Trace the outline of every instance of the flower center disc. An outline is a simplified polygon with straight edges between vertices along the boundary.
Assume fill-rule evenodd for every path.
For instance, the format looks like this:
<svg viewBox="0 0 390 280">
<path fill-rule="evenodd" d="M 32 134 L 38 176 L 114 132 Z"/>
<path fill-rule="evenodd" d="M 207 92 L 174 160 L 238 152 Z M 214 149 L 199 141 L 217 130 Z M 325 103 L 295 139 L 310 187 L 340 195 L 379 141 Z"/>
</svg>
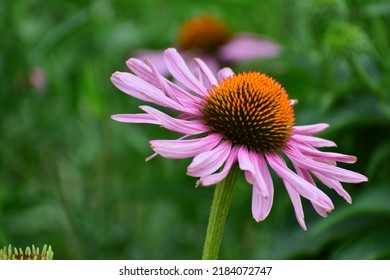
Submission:
<svg viewBox="0 0 390 280">
<path fill-rule="evenodd" d="M 205 15 L 192 18 L 185 22 L 181 28 L 178 35 L 178 40 L 179 46 L 182 50 L 197 49 L 207 52 L 214 50 L 228 41 L 229 35 L 227 29 L 223 23 L 217 19 L 210 16 Z"/>
<path fill-rule="evenodd" d="M 289 138 L 295 121 L 293 109 L 286 91 L 278 82 L 264 74 L 256 72 L 249 72 L 232 76 L 213 86 L 213 90 L 209 90 L 209 96 L 206 97 L 204 106 L 202 110 L 203 115 L 203 119 L 213 132 L 220 133 L 227 139 L 236 144 L 244 145 L 248 148 L 259 152 L 274 151 L 278 150 L 283 147 Z"/>
</svg>

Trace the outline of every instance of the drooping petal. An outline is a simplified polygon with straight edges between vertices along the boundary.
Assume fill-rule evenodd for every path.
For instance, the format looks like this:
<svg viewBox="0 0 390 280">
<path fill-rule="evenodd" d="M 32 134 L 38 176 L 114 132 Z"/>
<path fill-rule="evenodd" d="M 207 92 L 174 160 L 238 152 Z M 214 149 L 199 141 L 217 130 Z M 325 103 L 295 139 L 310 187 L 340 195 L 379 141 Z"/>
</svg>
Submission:
<svg viewBox="0 0 390 280">
<path fill-rule="evenodd" d="M 252 196 L 252 214 L 254 218 L 257 222 L 262 221 L 268 216 L 271 210 L 273 202 L 274 192 L 272 178 L 265 160 L 262 154 L 256 154 L 257 158 L 258 166 L 259 169 L 258 176 L 261 176 L 265 185 L 264 186 L 267 190 L 268 196 L 264 197 L 257 192 L 255 186 L 253 187 Z"/>
<path fill-rule="evenodd" d="M 285 153 L 290 159 L 295 164 L 300 167 L 311 171 L 315 171 L 325 176 L 338 181 L 352 183 L 358 183 L 363 182 L 368 180 L 367 177 L 358 173 L 332 165 L 327 164 L 313 160 L 308 157 L 303 155 L 295 150 L 294 152 L 290 149 L 285 149 Z"/>
<path fill-rule="evenodd" d="M 238 160 L 240 169 L 245 171 L 245 177 L 249 183 L 253 184 L 254 191 L 258 192 L 260 194 L 265 198 L 267 198 L 269 194 L 266 185 L 263 178 L 260 173 L 260 169 L 259 165 L 258 160 L 254 152 L 249 152 L 245 146 L 242 146 L 238 153 Z"/>
<path fill-rule="evenodd" d="M 212 150 L 207 151 L 200 154 L 195 157 L 187 169 L 187 174 L 194 177 L 199 177 L 209 175 L 219 169 L 223 164 L 227 158 L 230 152 L 231 148 L 231 144 L 228 140 L 220 143 L 217 147 Z"/>
<path fill-rule="evenodd" d="M 333 189 L 350 204 L 352 203 L 352 199 L 346 190 L 345 192 L 345 190 L 340 182 L 329 178 L 317 172 L 313 172 L 313 175 L 317 177 L 323 184 L 327 186 L 331 189 Z"/>
<path fill-rule="evenodd" d="M 328 212 L 330 212 L 326 209 L 322 207 L 314 202 L 311 201 L 311 203 L 316 212 L 321 216 L 325 218 L 328 217 Z"/>
<path fill-rule="evenodd" d="M 299 194 L 288 182 L 283 180 L 285 187 L 292 202 L 295 214 L 298 222 L 302 228 L 303 229 L 306 231 L 307 229 L 304 218 L 304 213 L 300 196 Z"/>
<path fill-rule="evenodd" d="M 211 174 L 212 175 L 202 176 L 200 177 L 197 183 L 199 185 L 208 186 L 216 184 L 222 181 L 228 174 L 233 165 L 237 160 L 237 154 L 240 147 L 236 145 L 231 150 L 225 162 L 225 164 L 223 168 L 220 172 Z"/>
<path fill-rule="evenodd" d="M 222 60 L 234 63 L 241 62 L 258 58 L 268 57 L 272 57 L 277 55 L 281 52 L 281 47 L 277 44 L 267 39 L 261 37 L 255 34 L 249 33 L 238 33 L 228 42 L 219 49 L 218 54 Z"/>
<path fill-rule="evenodd" d="M 157 124 L 157 125 L 161 123 L 152 116 L 148 114 L 117 114 L 111 116 L 112 119 L 119 122 L 132 123 L 142 123 Z"/>
<path fill-rule="evenodd" d="M 268 168 L 265 163 L 264 160 L 263 156 L 252 150 L 249 152 L 249 156 L 254 168 L 255 173 L 253 175 L 254 179 L 255 178 L 254 182 L 254 186 L 255 190 L 259 191 L 259 193 L 263 194 L 265 198 L 268 198 L 269 194 L 269 187 L 267 183 L 266 183 L 262 172 L 266 172 L 265 173 L 267 177 L 267 172 L 269 172 Z M 259 165 L 261 161 L 262 165 Z"/>
<path fill-rule="evenodd" d="M 253 184 L 254 182 L 254 178 L 253 174 L 255 174 L 254 166 L 253 165 L 249 157 L 249 153 L 248 149 L 244 146 L 241 146 L 238 152 L 238 160 L 240 169 L 244 171 L 245 173 L 246 181 L 247 179 L 248 183 Z"/>
<path fill-rule="evenodd" d="M 311 136 L 319 133 L 323 131 L 329 127 L 329 125 L 325 123 L 321 123 L 317 124 L 309 125 L 295 126 L 293 129 L 293 133 L 296 134 Z"/>
<path fill-rule="evenodd" d="M 151 146 L 154 151 L 164 157 L 169 158 L 173 158 L 177 159 L 193 157 L 199 154 L 212 149 L 222 140 L 222 136 L 218 134 L 211 134 L 200 139 L 180 140 L 151 140 L 150 143 Z"/>
<path fill-rule="evenodd" d="M 261 220 L 260 218 L 261 214 L 261 210 L 263 201 L 262 200 L 264 199 L 258 192 L 253 189 L 252 192 L 252 201 L 251 205 L 252 215 L 256 222 L 260 222 Z"/>
<path fill-rule="evenodd" d="M 146 112 L 150 115 L 154 117 L 158 122 L 160 124 L 165 128 L 174 131 L 187 135 L 194 135 L 206 132 L 210 129 L 200 120 L 185 120 L 177 118 L 170 117 L 170 116 L 156 109 L 149 106 L 140 106 L 141 109 Z"/>
<path fill-rule="evenodd" d="M 310 175 L 310 173 L 306 170 L 296 166 L 293 164 L 295 169 L 296 169 L 298 175 L 314 186 L 316 186 L 315 182 L 314 181 Z M 322 207 L 317 204 L 313 201 L 311 201 L 313 207 L 319 215 L 323 217 L 327 217 L 328 216 L 328 212 Z"/>
<path fill-rule="evenodd" d="M 177 53 L 176 49 L 170 48 L 165 51 L 165 61 L 168 68 L 173 77 L 182 84 L 189 89 L 198 94 L 202 96 L 206 96 L 208 94 L 206 89 L 196 78 L 191 72 L 187 66 L 183 58 Z"/>
<path fill-rule="evenodd" d="M 258 222 L 264 220 L 268 215 L 272 207 L 274 190 L 273 187 L 272 179 L 265 161 L 262 155 L 252 151 L 248 151 L 246 147 L 242 146 L 238 152 L 238 160 L 240 168 L 245 171 L 245 175 L 246 179 L 249 183 L 253 185 L 252 197 L 252 214 L 254 219 Z"/>
<path fill-rule="evenodd" d="M 293 146 L 297 149 L 304 155 L 307 155 L 313 158 L 316 158 L 322 161 L 345 162 L 343 163 L 355 163 L 357 159 L 355 156 L 341 154 L 337 153 L 329 152 L 322 152 L 316 149 L 298 142 Z"/>
<path fill-rule="evenodd" d="M 310 145 L 314 147 L 334 147 L 338 146 L 332 141 L 324 139 L 318 137 L 303 135 L 295 134 L 291 136 L 291 139 L 293 139 L 299 142 L 305 143 Z"/>
<path fill-rule="evenodd" d="M 333 204 L 329 197 L 315 186 L 314 186 L 299 176 L 289 169 L 283 159 L 279 154 L 275 153 L 266 153 L 266 157 L 268 162 L 273 169 L 278 175 L 283 180 L 287 182 L 302 196 L 314 202 L 325 209 L 329 212 L 334 208 Z"/>
<path fill-rule="evenodd" d="M 260 222 L 264 220 L 268 215 L 270 212 L 271 207 L 272 209 L 273 200 L 269 197 L 265 198 L 256 191 L 254 189 L 252 192 L 252 206 L 251 204 L 252 215 L 256 222 Z"/>
</svg>

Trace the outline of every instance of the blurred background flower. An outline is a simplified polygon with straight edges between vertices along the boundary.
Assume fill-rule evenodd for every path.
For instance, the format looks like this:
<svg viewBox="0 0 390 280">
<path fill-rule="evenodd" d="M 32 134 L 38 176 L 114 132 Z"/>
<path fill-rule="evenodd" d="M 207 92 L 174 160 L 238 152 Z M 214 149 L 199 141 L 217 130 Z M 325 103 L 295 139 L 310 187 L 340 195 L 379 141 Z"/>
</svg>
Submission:
<svg viewBox="0 0 390 280">
<path fill-rule="evenodd" d="M 281 47 L 276 43 L 257 34 L 248 32 L 242 32 L 231 34 L 226 24 L 216 17 L 209 15 L 197 15 L 186 20 L 181 26 L 178 32 L 176 42 L 172 44 L 177 47 L 190 66 L 190 68 L 194 68 L 193 57 L 200 57 L 211 69 L 215 74 L 222 66 L 227 66 L 233 63 L 247 62 L 251 60 L 262 58 L 273 57 L 279 54 Z M 159 72 L 163 75 L 167 75 L 168 71 L 165 65 L 163 54 L 163 50 L 158 51 L 146 50 L 138 50 L 135 55 L 140 58 L 148 57 Z"/>
<path fill-rule="evenodd" d="M 282 83 L 291 98 L 300 100 L 296 108 L 297 125 L 326 122 L 332 127 L 320 136 L 336 142 L 343 153 L 356 155 L 359 161 L 348 169 L 367 175 L 369 182 L 359 185 L 344 184 L 352 199 L 352 205 L 346 204 L 332 191 L 326 192 L 334 203 L 335 209 L 327 219 L 322 219 L 304 202 L 305 217 L 309 231 L 304 233 L 296 223 L 291 203 L 281 184 L 275 183 L 275 203 L 268 219 L 260 224 L 255 223 L 250 212 L 250 190 L 242 176 L 239 180 L 227 222 L 220 259 L 377 259 L 390 258 L 390 186 L 390 92 L 390 33 L 390 5 L 388 0 L 339 0 L 339 6 L 313 4 L 327 1 L 256 1 L 248 0 L 214 1 L 108 0 L 62 2 L 37 0 L 27 1 L 0 0 L 0 109 L 0 248 L 10 244 L 23 248 L 33 243 L 40 247 L 49 242 L 55 250 L 55 259 L 197 259 L 201 254 L 203 241 L 213 189 L 195 188 L 196 179 L 184 175 L 188 160 L 169 161 L 158 157 L 146 164 L 139 164 L 151 150 L 147 143 L 151 139 L 174 139 L 176 135 L 171 132 L 135 124 L 126 128 L 110 119 L 111 114 L 132 111 L 142 104 L 118 92 L 108 79 L 115 70 L 127 71 L 124 61 L 140 48 L 157 50 L 172 46 L 183 22 L 196 15 L 205 14 L 215 16 L 228 26 L 230 34 L 249 32 L 271 38 L 284 48 L 278 56 L 235 64 L 234 72 L 253 70 L 265 72 Z M 38 92 L 30 83 L 31 70 L 39 67 L 46 78 L 45 87 Z M 347 40 L 340 38 L 338 34 L 350 34 Z M 365 42 L 358 47 L 352 42 Z"/>
</svg>

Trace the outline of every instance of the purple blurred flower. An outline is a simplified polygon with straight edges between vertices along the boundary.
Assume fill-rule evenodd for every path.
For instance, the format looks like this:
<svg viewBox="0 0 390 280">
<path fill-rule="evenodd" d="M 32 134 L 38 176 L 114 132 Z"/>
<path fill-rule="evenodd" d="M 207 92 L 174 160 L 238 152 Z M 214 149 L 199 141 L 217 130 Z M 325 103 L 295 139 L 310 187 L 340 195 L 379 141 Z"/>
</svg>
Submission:
<svg viewBox="0 0 390 280">
<path fill-rule="evenodd" d="M 33 89 L 39 91 L 43 91 L 47 86 L 47 76 L 44 70 L 38 67 L 35 67 L 30 71 L 28 79 L 30 84 Z"/>
<path fill-rule="evenodd" d="M 222 68 L 215 77 L 209 67 L 200 59 L 195 59 L 196 77 L 191 71 L 175 48 L 164 51 L 165 65 L 173 77 L 181 86 L 175 84 L 163 77 L 149 59 L 141 60 L 132 57 L 126 62 L 132 73 L 116 72 L 110 78 L 116 87 L 133 97 L 179 112 L 173 117 L 151 106 L 139 106 L 145 113 L 112 115 L 112 119 L 121 122 L 154 124 L 184 135 L 176 140 L 151 140 L 150 144 L 155 153 L 149 159 L 157 155 L 173 159 L 194 158 L 186 171 L 189 176 L 198 177 L 197 185 L 208 186 L 216 184 L 226 177 L 233 165 L 237 164 L 244 172 L 247 182 L 253 186 L 252 197 L 252 213 L 255 220 L 259 222 L 267 217 L 273 204 L 274 188 L 269 168 L 273 169 L 282 180 L 291 199 L 297 219 L 302 228 L 306 230 L 301 197 L 308 199 L 319 215 L 325 217 L 335 207 L 329 197 L 317 187 L 312 177 L 314 176 L 325 185 L 334 190 L 350 204 L 352 199 L 339 182 L 357 183 L 368 181 L 364 175 L 335 166 L 337 162 L 354 163 L 357 157 L 330 152 L 321 152 L 316 148 L 337 146 L 334 142 L 314 136 L 329 126 L 323 123 L 296 127 L 293 106 L 297 100 L 290 100 L 284 88 L 272 78 L 258 72 L 247 72 L 235 75 L 230 68 Z M 291 162 L 295 172 L 288 167 L 282 153 Z"/>
<path fill-rule="evenodd" d="M 260 58 L 273 57 L 280 53 L 281 47 L 277 44 L 266 38 L 250 32 L 243 32 L 237 33 L 231 36 L 223 23 L 219 20 L 211 16 L 206 15 L 202 15 L 191 18 L 183 24 L 179 32 L 177 42 L 179 51 L 191 69 L 194 67 L 192 60 L 194 56 L 201 58 L 214 73 L 218 72 L 219 65 L 234 64 Z M 160 50 L 138 50 L 134 56 L 142 59 L 146 55 L 160 73 L 165 76 L 169 73 L 164 61 L 164 52 Z"/>
</svg>

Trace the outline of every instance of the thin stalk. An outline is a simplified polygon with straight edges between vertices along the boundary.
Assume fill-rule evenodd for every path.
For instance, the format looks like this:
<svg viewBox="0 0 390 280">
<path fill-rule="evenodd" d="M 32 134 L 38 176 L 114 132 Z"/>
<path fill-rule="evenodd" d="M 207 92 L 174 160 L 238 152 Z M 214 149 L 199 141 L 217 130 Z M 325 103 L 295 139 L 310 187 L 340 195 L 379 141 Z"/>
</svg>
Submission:
<svg viewBox="0 0 390 280">
<path fill-rule="evenodd" d="M 231 201 L 233 192 L 239 173 L 239 169 L 237 165 L 234 165 L 225 179 L 216 185 L 213 199 L 211 207 L 208 225 L 206 235 L 202 259 L 205 260 L 217 260 L 222 239 L 223 232 Z"/>
</svg>

